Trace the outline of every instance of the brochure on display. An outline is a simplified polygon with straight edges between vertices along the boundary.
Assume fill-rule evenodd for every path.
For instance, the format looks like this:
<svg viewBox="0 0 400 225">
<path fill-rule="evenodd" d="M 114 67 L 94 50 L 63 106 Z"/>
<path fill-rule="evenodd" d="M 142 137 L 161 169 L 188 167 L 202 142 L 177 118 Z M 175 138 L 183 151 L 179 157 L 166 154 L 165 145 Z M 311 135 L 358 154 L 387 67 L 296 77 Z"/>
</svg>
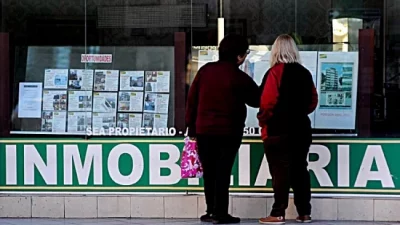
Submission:
<svg viewBox="0 0 400 225">
<path fill-rule="evenodd" d="M 113 92 L 114 91 L 118 91 L 119 71 L 117 70 L 95 70 L 94 85 L 94 91 L 109 91 Z"/>
<path fill-rule="evenodd" d="M 357 86 L 358 66 L 358 52 L 329 52 L 307 51 L 300 51 L 301 62 L 310 72 L 319 95 L 319 103 L 316 111 L 309 115 L 313 129 L 344 129 L 351 130 L 355 129 L 356 113 Z M 264 76 L 270 67 L 270 51 L 251 51 L 246 60 L 239 68 L 247 73 L 259 86 Z M 218 50 L 199 50 L 198 70 L 207 63 L 218 60 Z M 247 107 L 247 112 L 246 127 L 258 127 L 258 122 L 257 117 L 258 109 Z"/>
<path fill-rule="evenodd" d="M 93 95 L 93 112 L 112 113 L 116 113 L 117 109 L 117 97 L 118 93 L 116 92 L 109 93 L 107 92 L 94 92 Z"/>
<path fill-rule="evenodd" d="M 67 109 L 67 91 L 58 91 L 46 90 L 44 91 L 43 92 L 43 110 L 46 111 L 50 111 L 48 110 L 55 111 L 66 111 Z"/>
<path fill-rule="evenodd" d="M 68 81 L 68 69 L 47 69 L 45 70 L 44 81 L 44 89 L 67 89 Z"/>
<path fill-rule="evenodd" d="M 43 111 L 42 114 L 42 120 L 41 131 L 46 132 L 65 132 L 66 130 L 66 112 L 47 111 Z"/>
<path fill-rule="evenodd" d="M 116 129 L 116 114 L 114 113 L 93 113 L 93 121 L 92 126 L 93 124 L 93 130 L 100 130 L 106 133 L 110 132 L 110 128 Z"/>
<path fill-rule="evenodd" d="M 144 89 L 144 82 L 145 84 L 144 77 L 144 71 L 121 71 L 120 74 L 120 91 L 143 91 Z"/>
<path fill-rule="evenodd" d="M 72 69 L 69 71 L 69 75 L 68 88 L 71 90 L 89 90 L 89 91 L 93 89 L 93 75 L 94 71 L 92 70 Z"/>
<path fill-rule="evenodd" d="M 166 114 L 158 114 L 148 113 L 144 113 L 143 118 L 143 127 L 148 128 L 155 129 L 166 128 L 168 123 L 168 115 Z"/>
<path fill-rule="evenodd" d="M 168 93 L 170 92 L 170 72 L 168 71 L 147 71 L 146 74 L 146 82 L 145 91 L 148 92 Z"/>
<path fill-rule="evenodd" d="M 147 93 L 145 93 L 144 106 L 144 112 L 155 113 L 163 113 L 168 114 L 169 96 L 169 94 L 148 93 Z"/>
<path fill-rule="evenodd" d="M 144 96 L 143 92 L 119 92 L 118 101 L 118 111 L 125 112 L 142 112 L 143 110 L 143 98 Z"/>
<path fill-rule="evenodd" d="M 91 112 L 92 110 L 92 91 L 69 91 L 68 94 L 68 111 L 87 111 Z"/>
<path fill-rule="evenodd" d="M 91 128 L 92 126 L 92 112 L 69 112 L 68 115 L 68 127 L 67 131 L 73 133 L 86 133 L 87 128 Z"/>
<path fill-rule="evenodd" d="M 118 116 L 117 127 L 122 129 L 127 128 L 135 128 L 133 129 L 141 128 L 142 126 L 142 119 L 143 115 L 140 113 L 119 113 Z"/>
</svg>

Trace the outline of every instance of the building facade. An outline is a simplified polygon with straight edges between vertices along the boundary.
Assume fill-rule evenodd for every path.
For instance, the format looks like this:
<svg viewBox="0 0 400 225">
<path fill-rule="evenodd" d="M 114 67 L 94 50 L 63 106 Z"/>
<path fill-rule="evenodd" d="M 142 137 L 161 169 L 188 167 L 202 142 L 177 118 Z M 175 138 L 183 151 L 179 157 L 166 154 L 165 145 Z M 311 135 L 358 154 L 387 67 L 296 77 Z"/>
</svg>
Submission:
<svg viewBox="0 0 400 225">
<path fill-rule="evenodd" d="M 320 97 L 317 109 L 310 117 L 315 138 L 310 154 L 310 167 L 315 208 L 324 207 L 327 211 L 315 211 L 316 219 L 399 220 L 400 213 L 385 208 L 399 208 L 397 198 L 400 193 L 400 168 L 396 160 L 400 157 L 400 104 L 400 35 L 399 22 L 400 2 L 396 0 L 161 0 L 135 0 L 117 1 L 95 0 L 0 0 L 0 135 L 0 209 L 0 217 L 180 217 L 184 211 L 184 217 L 197 217 L 203 210 L 202 181 L 197 179 L 184 180 L 180 178 L 179 162 L 186 130 L 184 116 L 187 91 L 199 68 L 209 62 L 218 60 L 218 43 L 225 34 L 234 33 L 244 35 L 249 40 L 251 53 L 241 68 L 259 84 L 269 67 L 270 50 L 275 38 L 282 33 L 290 34 L 298 44 L 303 65 L 311 72 Z M 243 143 L 232 174 L 232 213 L 243 217 L 256 218 L 265 216 L 271 205 L 271 181 L 262 146 L 255 110 L 249 108 Z"/>
</svg>

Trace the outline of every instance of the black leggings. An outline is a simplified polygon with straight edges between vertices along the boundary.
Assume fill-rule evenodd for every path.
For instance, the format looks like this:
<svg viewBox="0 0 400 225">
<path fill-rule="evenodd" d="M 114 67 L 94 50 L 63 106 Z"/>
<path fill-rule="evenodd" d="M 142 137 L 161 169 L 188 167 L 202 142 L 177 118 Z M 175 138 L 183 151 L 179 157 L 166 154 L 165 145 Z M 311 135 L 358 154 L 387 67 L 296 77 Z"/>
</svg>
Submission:
<svg viewBox="0 0 400 225">
<path fill-rule="evenodd" d="M 231 173 L 234 162 L 242 141 L 242 136 L 217 136 L 197 135 L 198 152 L 203 168 L 204 189 L 207 207 L 207 213 L 219 216 L 224 216 L 228 214 L 229 198 L 229 190 Z"/>
<path fill-rule="evenodd" d="M 311 189 L 309 172 L 307 168 L 308 164 L 307 160 L 312 138 L 309 136 L 296 137 L 282 136 L 271 137 L 264 141 L 265 152 L 272 178 L 272 183 L 275 201 L 272 208 L 271 215 L 275 217 L 285 216 L 285 211 L 288 206 L 290 188 L 292 188 L 294 193 L 294 201 L 297 211 L 300 216 L 311 215 Z"/>
</svg>

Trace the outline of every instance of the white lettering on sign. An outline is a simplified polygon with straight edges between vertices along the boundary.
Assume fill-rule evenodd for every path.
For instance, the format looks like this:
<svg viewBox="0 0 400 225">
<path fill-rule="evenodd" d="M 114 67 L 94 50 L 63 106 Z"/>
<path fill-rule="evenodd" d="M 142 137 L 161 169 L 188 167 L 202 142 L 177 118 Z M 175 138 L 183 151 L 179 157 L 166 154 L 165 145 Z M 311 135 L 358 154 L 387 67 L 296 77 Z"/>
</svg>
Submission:
<svg viewBox="0 0 400 225">
<path fill-rule="evenodd" d="M 81 54 L 81 63 L 112 63 L 112 54 Z"/>
<path fill-rule="evenodd" d="M 144 169 L 144 162 L 142 154 L 140 150 L 136 146 L 129 144 L 121 144 L 114 147 L 111 151 L 109 155 L 108 162 L 108 166 L 109 174 L 112 180 L 116 183 L 122 185 L 132 185 L 138 182 L 142 176 Z M 132 170 L 130 174 L 125 176 L 126 175 L 121 174 L 119 167 L 119 158 L 124 154 L 128 154 L 132 158 L 133 162 Z"/>
<path fill-rule="evenodd" d="M 347 145 L 339 145 L 338 148 L 338 172 L 338 187 L 349 187 L 350 185 L 350 161 L 349 146 Z"/>
<path fill-rule="evenodd" d="M 265 154 L 264 154 L 261 165 L 258 171 L 258 176 L 257 174 L 256 180 L 254 186 L 266 186 L 268 181 L 268 179 L 272 179 L 272 177 L 269 168 L 267 160 Z"/>
<path fill-rule="evenodd" d="M 321 187 L 333 187 L 333 185 L 332 181 L 329 176 L 328 172 L 326 171 L 325 167 L 327 167 L 330 162 L 331 158 L 330 150 L 325 146 L 321 145 L 312 145 L 310 148 L 310 154 L 317 154 L 318 156 L 318 160 L 316 161 L 309 162 L 309 164 L 308 169 L 313 171 Z"/>
<path fill-rule="evenodd" d="M 83 165 L 79 150 L 77 145 L 64 145 L 64 185 L 73 185 L 73 167 L 75 167 L 76 173 L 78 179 L 79 185 L 87 185 L 92 167 L 93 164 L 94 171 L 94 184 L 99 185 L 103 184 L 102 159 L 102 145 L 88 145 L 85 158 Z"/>
<path fill-rule="evenodd" d="M 180 157 L 180 152 L 178 148 L 174 145 L 168 144 L 159 145 L 151 144 L 149 147 L 150 160 L 149 164 L 150 168 L 149 174 L 150 178 L 150 185 L 171 185 L 175 184 L 179 182 L 181 178 L 180 167 L 178 164 Z M 170 172 L 170 174 L 166 176 L 161 174 L 161 169 L 168 169 Z M 169 156 L 168 159 L 164 160 L 161 159 L 161 154 L 166 152 Z"/>
<path fill-rule="evenodd" d="M 387 188 L 393 188 L 395 187 L 388 165 L 384 155 L 382 147 L 379 145 L 368 145 L 355 183 L 355 187 L 366 187 L 369 180 L 370 181 L 381 181 L 382 187 Z M 378 171 L 371 171 L 372 166 L 375 160 Z"/>
<path fill-rule="evenodd" d="M 238 156 L 238 172 L 239 186 L 250 186 L 250 164 L 251 166 L 250 157 L 250 145 L 246 144 L 248 145 L 241 145 Z"/>
<path fill-rule="evenodd" d="M 6 148 L 6 184 L 9 185 L 16 185 L 17 183 L 17 160 L 16 149 L 16 145 L 7 145 Z"/>
<path fill-rule="evenodd" d="M 31 185 L 35 184 L 35 172 L 34 168 L 36 167 L 41 176 L 47 185 L 57 185 L 57 145 L 47 145 L 46 154 L 47 162 L 47 166 L 46 164 L 35 147 L 34 145 L 24 145 L 24 185 Z"/>
</svg>

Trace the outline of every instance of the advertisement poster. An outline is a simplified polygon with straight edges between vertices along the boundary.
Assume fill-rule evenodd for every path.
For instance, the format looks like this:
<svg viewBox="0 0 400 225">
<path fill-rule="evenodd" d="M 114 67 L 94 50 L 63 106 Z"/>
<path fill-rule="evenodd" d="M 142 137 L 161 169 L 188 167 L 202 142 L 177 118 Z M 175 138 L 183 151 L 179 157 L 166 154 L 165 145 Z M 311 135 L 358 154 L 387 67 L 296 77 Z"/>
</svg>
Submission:
<svg viewBox="0 0 400 225">
<path fill-rule="evenodd" d="M 134 112 L 143 111 L 143 99 L 144 95 L 143 92 L 119 92 L 118 103 L 118 111 L 129 112 Z"/>
<path fill-rule="evenodd" d="M 67 109 L 67 91 L 54 91 L 44 90 L 43 93 L 43 110 L 46 111 L 66 111 Z"/>
<path fill-rule="evenodd" d="M 92 111 L 92 92 L 90 91 L 69 91 L 68 98 L 68 111 Z"/>
<path fill-rule="evenodd" d="M 116 113 L 117 109 L 117 94 L 116 92 L 112 93 L 99 92 L 95 92 L 93 98 L 93 106 L 94 104 L 93 112 L 115 113 Z"/>
<path fill-rule="evenodd" d="M 44 132 L 65 132 L 66 130 L 66 112 L 45 111 L 44 111 L 43 110 L 42 117 L 42 123 L 41 130 Z"/>
<path fill-rule="evenodd" d="M 112 113 L 93 113 L 93 129 L 99 129 L 105 132 L 109 132 L 110 130 L 110 128 L 116 128 L 116 114 Z"/>
<path fill-rule="evenodd" d="M 68 115 L 68 132 L 85 133 L 87 129 L 87 128 L 91 128 L 92 124 L 92 112 L 69 112 Z"/>
<path fill-rule="evenodd" d="M 169 93 L 170 89 L 170 72 L 168 71 L 146 71 L 146 78 L 145 91 L 148 92 L 156 92 Z"/>
<path fill-rule="evenodd" d="M 42 83 L 26 82 L 22 82 L 20 83 L 19 84 L 19 89 L 18 112 L 18 118 L 41 118 L 42 114 L 41 116 L 42 110 L 41 111 L 42 103 Z"/>
<path fill-rule="evenodd" d="M 144 112 L 157 113 L 163 113 L 167 114 L 168 113 L 169 99 L 169 94 L 161 94 L 151 93 L 147 93 L 145 94 L 144 105 Z"/>
<path fill-rule="evenodd" d="M 143 127 L 147 128 L 158 129 L 163 128 L 167 128 L 168 122 L 168 115 L 166 114 L 159 114 L 145 113 L 143 116 Z"/>
<path fill-rule="evenodd" d="M 315 128 L 322 129 L 355 129 L 356 115 L 357 92 L 358 76 L 358 52 L 319 52 L 318 79 L 317 78 L 318 83 L 319 103 L 315 115 Z"/>
<path fill-rule="evenodd" d="M 198 61 L 198 69 L 199 69 L 206 64 L 210 62 L 213 62 L 218 61 L 219 57 L 219 55 L 218 50 L 199 50 Z"/>
<path fill-rule="evenodd" d="M 142 127 L 142 119 L 143 115 L 140 113 L 119 113 L 118 116 L 117 127 L 122 128 L 120 129 L 127 128 L 133 128 L 138 129 Z"/>
<path fill-rule="evenodd" d="M 71 69 L 69 72 L 69 79 L 68 88 L 71 90 L 92 90 L 93 88 L 93 75 L 94 71 L 93 70 Z"/>
<path fill-rule="evenodd" d="M 118 91 L 119 71 L 117 70 L 95 70 L 94 85 L 94 91 Z"/>
<path fill-rule="evenodd" d="M 44 89 L 67 89 L 68 81 L 68 69 L 47 69 L 45 70 L 44 83 Z"/>
<path fill-rule="evenodd" d="M 144 71 L 121 71 L 120 74 L 120 91 L 143 91 L 144 87 L 145 80 L 144 75 Z"/>
</svg>

